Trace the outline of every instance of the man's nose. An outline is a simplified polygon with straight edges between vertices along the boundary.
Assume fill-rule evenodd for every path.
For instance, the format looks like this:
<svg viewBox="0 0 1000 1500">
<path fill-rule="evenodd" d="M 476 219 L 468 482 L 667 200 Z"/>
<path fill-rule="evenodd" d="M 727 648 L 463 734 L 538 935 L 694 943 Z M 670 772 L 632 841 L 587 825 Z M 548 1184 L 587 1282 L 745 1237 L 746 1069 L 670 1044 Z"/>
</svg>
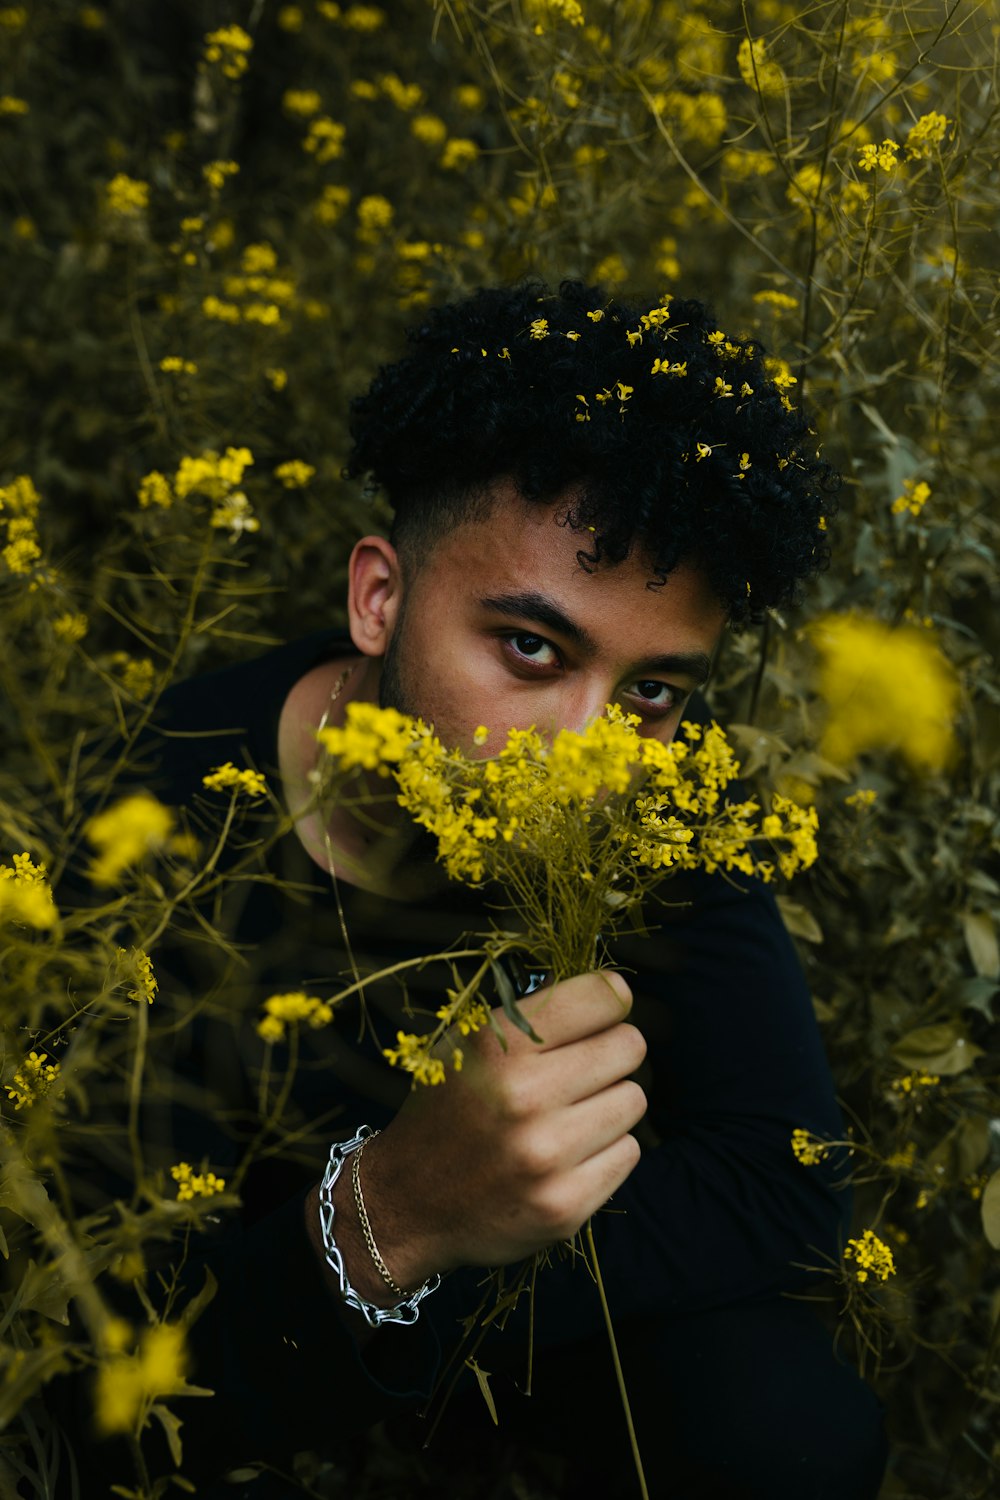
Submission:
<svg viewBox="0 0 1000 1500">
<path fill-rule="evenodd" d="M 564 716 L 561 726 L 579 732 L 584 731 L 594 720 L 603 716 L 608 703 L 615 701 L 616 696 L 614 686 L 602 680 L 595 679 L 581 683 L 572 694 L 567 695 L 567 700 L 564 706 Z"/>
</svg>

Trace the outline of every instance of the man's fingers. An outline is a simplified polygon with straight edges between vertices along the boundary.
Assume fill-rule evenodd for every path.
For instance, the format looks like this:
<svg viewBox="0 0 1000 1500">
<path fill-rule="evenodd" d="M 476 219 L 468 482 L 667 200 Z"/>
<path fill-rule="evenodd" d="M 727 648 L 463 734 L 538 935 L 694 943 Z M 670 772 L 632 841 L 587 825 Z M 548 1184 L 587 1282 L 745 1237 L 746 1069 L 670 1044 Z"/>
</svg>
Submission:
<svg viewBox="0 0 1000 1500">
<path fill-rule="evenodd" d="M 542 1042 L 540 1050 L 547 1051 L 607 1029 L 623 1021 L 631 1009 L 632 997 L 626 981 L 616 971 L 608 970 L 579 975 L 538 991 L 518 1003 Z M 507 1023 L 508 1035 L 537 1050 L 538 1046 Z"/>
</svg>

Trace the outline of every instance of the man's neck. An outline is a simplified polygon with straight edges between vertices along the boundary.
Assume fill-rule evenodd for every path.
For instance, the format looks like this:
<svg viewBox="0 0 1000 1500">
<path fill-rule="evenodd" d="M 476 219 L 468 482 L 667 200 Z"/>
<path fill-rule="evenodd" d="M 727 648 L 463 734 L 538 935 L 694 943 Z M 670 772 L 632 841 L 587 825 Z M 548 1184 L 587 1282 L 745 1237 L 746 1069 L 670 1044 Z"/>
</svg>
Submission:
<svg viewBox="0 0 1000 1500">
<path fill-rule="evenodd" d="M 278 726 L 278 760 L 283 801 L 294 821 L 295 831 L 306 852 L 324 870 L 353 885 L 381 887 L 381 881 L 372 880 L 365 868 L 365 858 L 380 833 L 371 823 L 381 815 L 378 803 L 362 821 L 344 806 L 326 810 L 325 816 L 316 803 L 315 776 L 322 752 L 316 738 L 316 729 L 343 725 L 350 702 L 378 702 L 380 663 L 375 659 L 357 655 L 340 657 L 317 665 L 294 684 L 283 703 Z M 383 779 L 369 788 L 384 802 L 386 785 Z M 351 794 L 363 794 L 365 789 L 359 782 Z"/>
</svg>

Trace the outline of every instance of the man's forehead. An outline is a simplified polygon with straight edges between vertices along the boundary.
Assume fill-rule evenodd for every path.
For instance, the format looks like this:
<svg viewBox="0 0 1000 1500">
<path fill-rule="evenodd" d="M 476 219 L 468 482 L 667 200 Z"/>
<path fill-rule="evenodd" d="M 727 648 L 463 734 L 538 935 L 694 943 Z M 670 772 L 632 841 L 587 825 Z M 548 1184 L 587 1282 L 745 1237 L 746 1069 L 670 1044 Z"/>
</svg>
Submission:
<svg viewBox="0 0 1000 1500">
<path fill-rule="evenodd" d="M 725 622 L 725 612 L 700 570 L 683 563 L 661 580 L 648 553 L 638 547 L 621 562 L 587 563 L 592 533 L 567 524 L 567 505 L 532 504 L 515 495 L 506 503 L 493 506 L 489 514 L 464 521 L 440 541 L 432 561 L 434 591 L 456 608 L 482 610 L 535 622 L 585 644 L 617 641 L 635 657 L 654 655 L 670 647 L 695 650 L 712 649 Z"/>
</svg>

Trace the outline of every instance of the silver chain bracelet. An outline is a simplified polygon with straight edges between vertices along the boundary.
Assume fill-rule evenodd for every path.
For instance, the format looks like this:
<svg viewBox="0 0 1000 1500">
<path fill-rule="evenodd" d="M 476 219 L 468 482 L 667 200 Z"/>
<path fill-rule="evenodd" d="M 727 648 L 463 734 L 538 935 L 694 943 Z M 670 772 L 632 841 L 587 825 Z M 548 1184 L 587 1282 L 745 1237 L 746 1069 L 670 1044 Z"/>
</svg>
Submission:
<svg viewBox="0 0 1000 1500">
<path fill-rule="evenodd" d="M 385 1323 L 413 1324 L 418 1318 L 420 1301 L 441 1285 L 441 1275 L 435 1274 L 397 1305 L 385 1308 L 366 1301 L 351 1285 L 347 1276 L 342 1255 L 333 1235 L 335 1212 L 333 1201 L 333 1189 L 340 1175 L 347 1157 L 358 1150 L 376 1133 L 368 1125 L 362 1125 L 352 1139 L 331 1145 L 330 1156 L 319 1191 L 319 1214 L 326 1261 L 338 1278 L 340 1292 L 345 1302 L 363 1315 L 370 1326 L 376 1328 Z"/>
</svg>

